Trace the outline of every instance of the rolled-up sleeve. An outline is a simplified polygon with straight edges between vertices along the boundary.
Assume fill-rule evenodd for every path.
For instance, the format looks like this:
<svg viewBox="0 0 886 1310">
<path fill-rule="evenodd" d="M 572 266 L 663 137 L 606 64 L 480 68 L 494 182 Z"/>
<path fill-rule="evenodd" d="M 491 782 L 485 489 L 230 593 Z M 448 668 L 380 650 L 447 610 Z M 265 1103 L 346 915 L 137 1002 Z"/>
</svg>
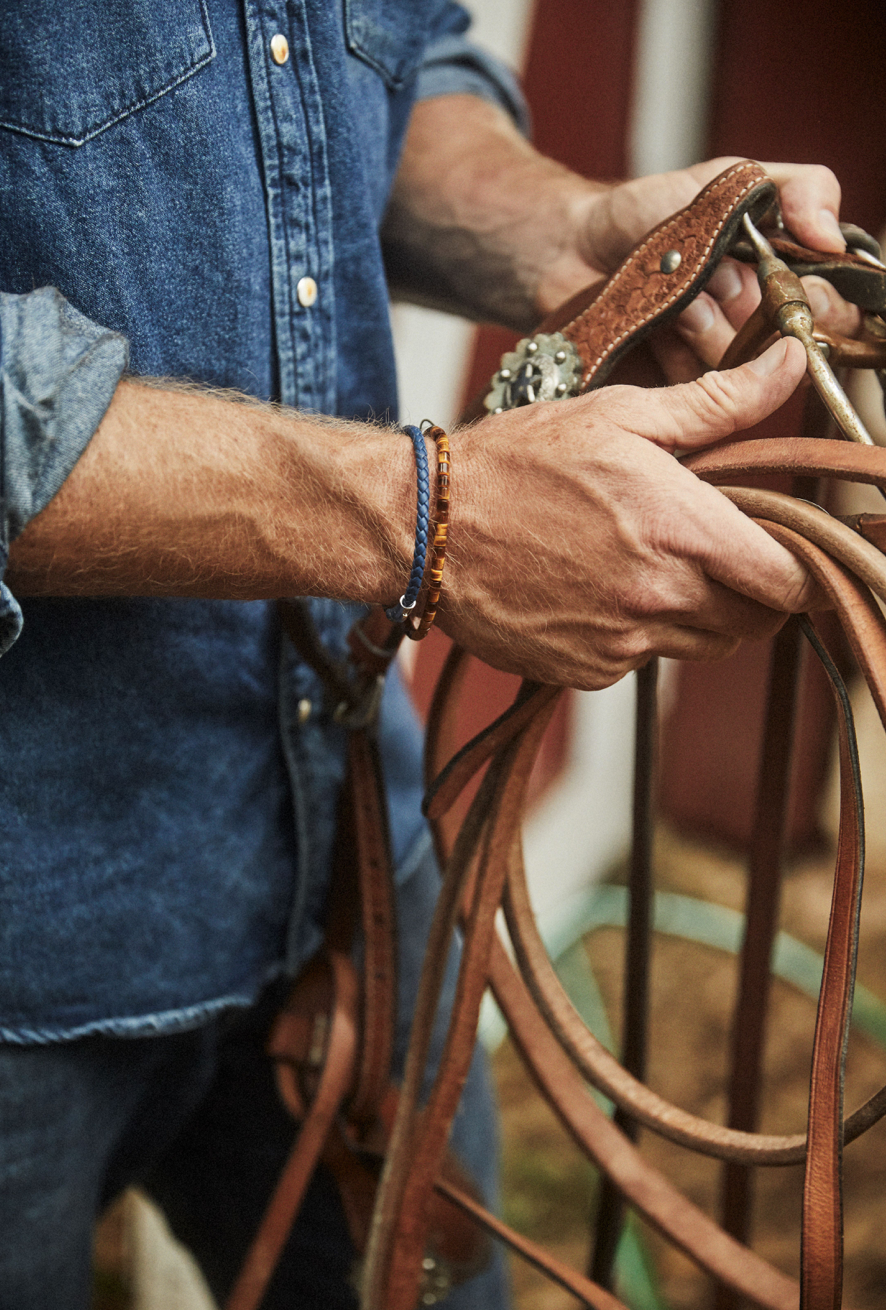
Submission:
<svg viewBox="0 0 886 1310">
<path fill-rule="evenodd" d="M 523 133 L 529 136 L 530 124 L 528 109 L 517 78 L 511 69 L 500 60 L 472 42 L 458 29 L 466 26 L 469 20 L 460 6 L 453 6 L 448 31 L 439 33 L 427 46 L 417 82 L 417 99 L 426 99 L 446 95 L 464 93 L 475 95 L 499 105 L 509 113 Z M 461 22 L 455 15 L 460 12 Z"/>
<path fill-rule="evenodd" d="M 3 582 L 10 544 L 58 492 L 104 416 L 128 360 L 126 339 L 93 323 L 70 306 L 57 290 L 46 287 L 25 295 L 0 294 L 0 656 L 7 651 L 22 630 L 21 608 Z"/>
</svg>

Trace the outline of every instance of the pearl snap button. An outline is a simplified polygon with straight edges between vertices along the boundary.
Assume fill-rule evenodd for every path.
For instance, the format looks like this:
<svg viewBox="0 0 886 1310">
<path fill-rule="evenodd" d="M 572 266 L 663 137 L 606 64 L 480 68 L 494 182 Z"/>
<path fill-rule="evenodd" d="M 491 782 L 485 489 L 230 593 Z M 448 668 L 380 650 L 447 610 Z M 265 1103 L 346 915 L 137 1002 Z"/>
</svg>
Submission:
<svg viewBox="0 0 886 1310">
<path fill-rule="evenodd" d="M 272 38 L 270 44 L 271 53 L 274 60 L 278 65 L 282 65 L 286 63 L 289 57 L 289 45 L 285 36 L 281 33 L 277 33 Z"/>
<path fill-rule="evenodd" d="M 314 305 L 318 295 L 318 289 L 315 281 L 310 275 L 302 278 L 298 281 L 296 290 L 299 302 L 303 307 L 308 308 Z"/>
</svg>

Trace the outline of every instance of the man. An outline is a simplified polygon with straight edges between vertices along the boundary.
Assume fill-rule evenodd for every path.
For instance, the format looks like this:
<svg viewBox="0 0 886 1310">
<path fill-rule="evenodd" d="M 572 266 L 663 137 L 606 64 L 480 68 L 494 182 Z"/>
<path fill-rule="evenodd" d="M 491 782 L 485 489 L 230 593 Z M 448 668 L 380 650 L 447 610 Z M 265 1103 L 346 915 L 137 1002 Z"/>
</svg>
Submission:
<svg viewBox="0 0 886 1310">
<path fill-rule="evenodd" d="M 272 597 L 310 595 L 320 635 L 336 650 L 353 614 L 341 601 L 392 603 L 405 588 L 414 522 L 415 471 L 408 439 L 365 420 L 392 416 L 395 400 L 380 227 L 399 291 L 521 327 L 610 268 L 651 225 L 684 203 L 721 163 L 611 189 L 579 179 L 534 153 L 512 123 L 520 105 L 506 73 L 464 42 L 465 15 L 447 0 L 257 3 L 253 0 L 7 0 L 0 29 L 0 122 L 3 546 L 0 784 L 0 1105 L 3 1304 L 13 1310 L 87 1305 L 89 1232 L 97 1208 L 130 1180 L 146 1182 L 197 1254 L 218 1297 L 228 1290 L 292 1134 L 255 1054 L 281 984 L 319 944 L 344 743 L 314 678 L 282 640 Z M 442 628 L 489 662 L 547 681 L 599 688 L 656 653 L 714 659 L 808 605 L 814 588 L 791 556 L 669 455 L 752 424 L 787 398 L 804 371 L 800 347 L 782 343 L 749 367 L 651 394 L 621 388 L 486 420 L 453 438 L 455 476 Z M 391 683 L 381 723 L 399 884 L 404 1028 L 435 876 L 417 806 L 416 738 L 400 686 Z M 350 1253 L 332 1189 L 319 1178 L 266 1304 L 351 1305 Z M 658 349 L 674 379 L 714 362 L 753 302 L 753 280 L 730 265 Z M 840 249 L 837 182 L 824 169 L 776 169 L 787 225 L 817 249 Z M 480 1174 L 490 1169 L 482 1074 L 476 1070 L 455 1143 Z M 502 1304 L 496 1271 L 452 1296 L 453 1307 Z M 853 315 L 821 286 L 834 327 Z"/>
</svg>

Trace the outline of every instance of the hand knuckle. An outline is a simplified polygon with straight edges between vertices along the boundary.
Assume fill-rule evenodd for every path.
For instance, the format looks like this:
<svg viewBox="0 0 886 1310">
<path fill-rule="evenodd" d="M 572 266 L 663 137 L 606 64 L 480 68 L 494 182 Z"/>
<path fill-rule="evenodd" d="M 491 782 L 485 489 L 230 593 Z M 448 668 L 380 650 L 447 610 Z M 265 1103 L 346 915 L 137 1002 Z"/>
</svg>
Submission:
<svg viewBox="0 0 886 1310">
<path fill-rule="evenodd" d="M 732 374 L 727 371 L 712 370 L 702 375 L 692 386 L 691 398 L 700 419 L 706 422 L 716 421 L 721 427 L 724 419 L 731 421 L 729 431 L 734 431 L 737 426 L 740 406 L 736 383 Z"/>
<path fill-rule="evenodd" d="M 639 626 L 630 626 L 611 636 L 608 644 L 607 657 L 625 672 L 634 667 L 649 655 L 650 647 L 644 631 Z"/>
</svg>

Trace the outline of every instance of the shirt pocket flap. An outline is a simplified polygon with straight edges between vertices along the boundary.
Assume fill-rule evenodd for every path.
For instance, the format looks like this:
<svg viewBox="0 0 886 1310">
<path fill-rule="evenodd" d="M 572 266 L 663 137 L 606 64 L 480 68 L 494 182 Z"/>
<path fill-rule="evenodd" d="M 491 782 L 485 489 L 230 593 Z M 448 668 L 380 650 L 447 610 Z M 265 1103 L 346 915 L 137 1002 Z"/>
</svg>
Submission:
<svg viewBox="0 0 886 1310">
<path fill-rule="evenodd" d="M 0 125 L 36 138 L 77 147 L 128 115 L 167 92 L 208 63 L 216 55 L 204 0 L 80 0 L 75 4 L 57 0 L 19 0 L 7 7 L 0 30 Z"/>
<path fill-rule="evenodd" d="M 345 18 L 348 49 L 376 70 L 391 89 L 398 90 L 416 72 L 421 62 L 425 46 L 431 35 L 434 20 L 441 12 L 441 0 L 381 0 L 345 0 Z"/>
</svg>

